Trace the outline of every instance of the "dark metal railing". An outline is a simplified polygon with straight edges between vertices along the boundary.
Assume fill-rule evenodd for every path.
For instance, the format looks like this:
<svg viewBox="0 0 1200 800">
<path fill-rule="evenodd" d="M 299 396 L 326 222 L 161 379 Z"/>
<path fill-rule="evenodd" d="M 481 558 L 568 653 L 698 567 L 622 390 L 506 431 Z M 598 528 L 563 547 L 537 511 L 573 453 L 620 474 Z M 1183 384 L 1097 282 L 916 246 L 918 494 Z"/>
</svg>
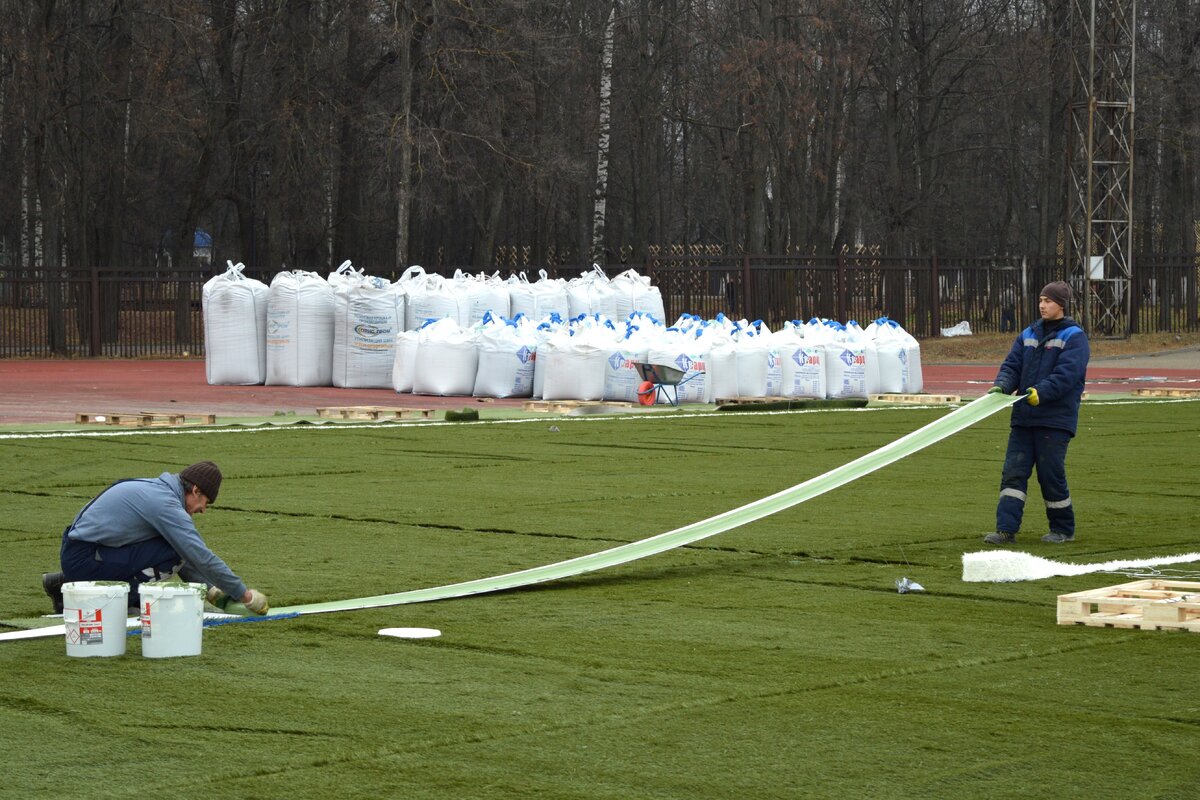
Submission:
<svg viewBox="0 0 1200 800">
<path fill-rule="evenodd" d="M 966 320 L 975 333 L 1012 332 L 1037 316 L 1037 291 L 1050 280 L 1064 279 L 1068 271 L 1060 258 L 897 257 L 864 254 L 830 256 L 763 256 L 657 255 L 637 266 L 662 292 L 668 323 L 687 312 L 711 319 L 721 312 L 732 318 L 761 319 L 773 330 L 786 321 L 821 317 L 866 324 L 882 315 L 895 320 L 920 339 L 938 335 L 941 330 Z M 102 267 L 87 269 L 0 270 L 0 357 L 199 357 L 204 353 L 201 289 L 212 273 L 200 270 L 156 272 Z M 1140 257 L 1130 286 L 1131 333 L 1200 331 L 1196 255 Z M 591 269 L 591 264 L 548 267 L 551 276 L 571 278 Z M 631 266 L 622 263 L 605 268 L 610 278 Z M 247 276 L 268 282 L 272 275 L 247 272 Z M 394 280 L 399 274 L 373 273 Z"/>
<path fill-rule="evenodd" d="M 63 269 L 0 271 L 0 357 L 43 357 L 52 355 L 95 357 L 184 357 L 203 354 L 203 334 L 201 291 L 206 275 L 201 271 L 158 273 L 110 268 L 95 268 L 88 270 Z"/>
</svg>

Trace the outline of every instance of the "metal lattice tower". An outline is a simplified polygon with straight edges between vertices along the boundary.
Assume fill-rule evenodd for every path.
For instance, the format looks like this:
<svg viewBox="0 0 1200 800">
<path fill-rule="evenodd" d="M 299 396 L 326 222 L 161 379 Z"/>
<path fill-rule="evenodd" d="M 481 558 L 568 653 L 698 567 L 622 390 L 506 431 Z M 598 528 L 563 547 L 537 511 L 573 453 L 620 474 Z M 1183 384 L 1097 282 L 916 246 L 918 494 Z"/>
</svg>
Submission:
<svg viewBox="0 0 1200 800">
<path fill-rule="evenodd" d="M 1070 0 L 1071 99 L 1068 129 L 1070 181 L 1067 208 L 1066 264 L 1080 319 L 1086 330 L 1106 336 L 1127 337 L 1131 330 L 1133 220 L 1135 43 L 1136 0 Z"/>
</svg>

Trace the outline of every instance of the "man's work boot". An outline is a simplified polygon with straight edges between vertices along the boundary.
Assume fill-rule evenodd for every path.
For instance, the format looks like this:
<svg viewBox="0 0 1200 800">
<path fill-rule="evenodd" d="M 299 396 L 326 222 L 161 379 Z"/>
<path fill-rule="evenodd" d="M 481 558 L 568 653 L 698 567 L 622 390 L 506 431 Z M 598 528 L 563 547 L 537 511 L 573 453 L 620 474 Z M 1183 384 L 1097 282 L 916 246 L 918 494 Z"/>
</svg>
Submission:
<svg viewBox="0 0 1200 800">
<path fill-rule="evenodd" d="M 1057 531 L 1052 531 L 1040 537 L 1043 542 L 1059 544 L 1074 541 L 1074 533 L 1069 534 Z"/>
<path fill-rule="evenodd" d="M 1016 544 L 1016 533 L 998 531 L 986 535 L 983 539 L 984 543 L 995 545 Z"/>
<path fill-rule="evenodd" d="M 59 614 L 63 613 L 64 605 L 62 590 L 62 586 L 64 582 L 64 575 L 61 571 L 54 573 L 45 573 L 42 577 L 42 585 L 45 592 L 53 603 L 54 613 Z"/>
</svg>

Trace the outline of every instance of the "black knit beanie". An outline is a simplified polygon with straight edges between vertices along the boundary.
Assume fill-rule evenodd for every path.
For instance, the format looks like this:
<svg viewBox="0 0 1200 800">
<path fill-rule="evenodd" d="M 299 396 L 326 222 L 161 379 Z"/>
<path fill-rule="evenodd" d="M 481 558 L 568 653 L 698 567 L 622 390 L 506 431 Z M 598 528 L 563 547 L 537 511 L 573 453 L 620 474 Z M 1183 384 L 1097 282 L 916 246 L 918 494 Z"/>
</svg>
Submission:
<svg viewBox="0 0 1200 800">
<path fill-rule="evenodd" d="M 178 474 L 181 479 L 195 485 L 210 501 L 215 503 L 222 479 L 222 475 L 218 466 L 210 461 L 201 461 L 187 467 Z"/>
</svg>

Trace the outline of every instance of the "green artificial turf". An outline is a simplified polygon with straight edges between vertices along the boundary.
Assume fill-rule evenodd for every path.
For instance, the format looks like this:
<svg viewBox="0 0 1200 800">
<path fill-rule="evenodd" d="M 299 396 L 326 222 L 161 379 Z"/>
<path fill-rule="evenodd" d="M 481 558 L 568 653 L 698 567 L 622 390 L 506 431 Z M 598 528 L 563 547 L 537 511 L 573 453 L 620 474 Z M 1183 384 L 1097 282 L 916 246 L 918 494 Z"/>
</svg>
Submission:
<svg viewBox="0 0 1200 800">
<path fill-rule="evenodd" d="M 592 574 L 496 595 L 208 629 L 199 658 L 142 659 L 137 636 L 120 659 L 69 659 L 61 639 L 0 643 L 0 797 L 123 797 L 138 795 L 369 798 L 1097 797 L 1191 798 L 1200 778 L 1193 751 L 1200 719 L 1200 634 L 1056 626 L 1056 595 L 1130 580 L 1099 574 L 1015 584 L 964 584 L 960 560 L 991 528 L 1008 419 L 1003 412 L 946 441 L 808 503 L 685 548 Z M 701 520 L 824 473 L 947 413 L 936 408 L 561 419 L 495 424 L 276 428 L 221 432 L 0 440 L 0 617 L 29 617 L 47 611 L 39 573 L 55 568 L 60 530 L 89 498 L 116 478 L 154 475 L 202 459 L 215 459 L 226 473 L 219 502 L 197 521 L 210 545 L 277 606 L 368 596 L 494 575 L 582 555 Z M 1080 537 L 1066 546 L 1044 545 L 1040 495 L 1032 485 L 1021 550 L 1084 562 L 1195 551 L 1200 527 L 1200 403 L 1086 404 L 1067 460 Z M 408 642 L 375 635 L 390 626 L 438 627 L 441 638 Z M 894 580 L 906 576 L 926 586 L 925 593 L 897 594 Z"/>
</svg>

